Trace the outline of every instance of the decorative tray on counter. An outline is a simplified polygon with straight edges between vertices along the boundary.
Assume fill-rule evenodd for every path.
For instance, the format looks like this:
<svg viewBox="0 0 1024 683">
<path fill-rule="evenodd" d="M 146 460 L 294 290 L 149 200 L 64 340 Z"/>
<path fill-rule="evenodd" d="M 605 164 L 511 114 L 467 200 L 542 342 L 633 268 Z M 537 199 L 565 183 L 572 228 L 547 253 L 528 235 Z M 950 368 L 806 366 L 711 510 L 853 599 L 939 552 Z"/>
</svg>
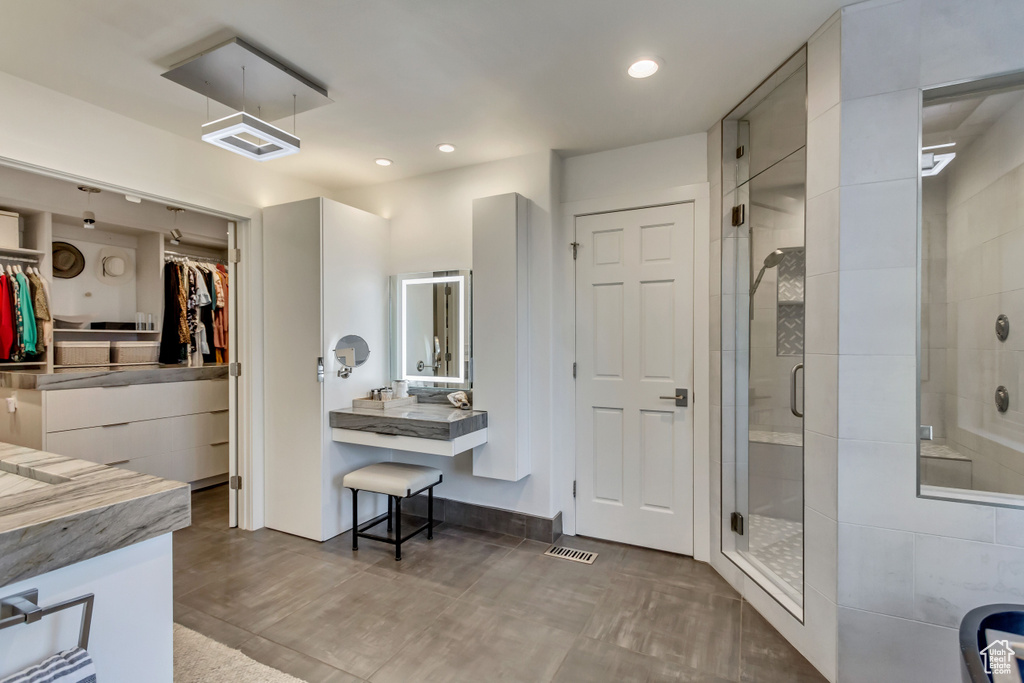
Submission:
<svg viewBox="0 0 1024 683">
<path fill-rule="evenodd" d="M 390 408 L 395 408 L 406 407 L 418 403 L 416 396 L 410 396 L 402 398 L 396 398 L 388 400 L 358 399 L 354 399 L 352 405 L 353 409 L 364 409 L 384 411 Z"/>
</svg>

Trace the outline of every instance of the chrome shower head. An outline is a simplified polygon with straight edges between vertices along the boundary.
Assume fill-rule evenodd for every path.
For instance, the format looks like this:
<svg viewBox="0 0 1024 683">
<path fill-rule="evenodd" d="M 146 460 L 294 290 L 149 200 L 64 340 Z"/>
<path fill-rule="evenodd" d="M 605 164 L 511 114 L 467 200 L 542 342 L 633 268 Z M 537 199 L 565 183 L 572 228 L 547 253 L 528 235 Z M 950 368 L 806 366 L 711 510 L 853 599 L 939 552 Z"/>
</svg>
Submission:
<svg viewBox="0 0 1024 683">
<path fill-rule="evenodd" d="M 785 253 L 780 249 L 776 249 L 765 258 L 763 264 L 765 269 L 777 267 L 785 257 Z"/>
</svg>

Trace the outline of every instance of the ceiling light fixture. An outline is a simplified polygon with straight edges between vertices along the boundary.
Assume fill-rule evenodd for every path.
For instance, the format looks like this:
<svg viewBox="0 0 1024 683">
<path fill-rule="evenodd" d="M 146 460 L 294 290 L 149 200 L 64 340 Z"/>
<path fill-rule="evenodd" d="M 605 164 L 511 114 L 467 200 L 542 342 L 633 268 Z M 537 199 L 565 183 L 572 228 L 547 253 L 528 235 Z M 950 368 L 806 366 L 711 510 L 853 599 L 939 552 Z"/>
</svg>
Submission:
<svg viewBox="0 0 1024 683">
<path fill-rule="evenodd" d="M 300 152 L 300 139 L 260 119 L 245 112 L 239 112 L 202 126 L 202 140 L 257 161 L 267 161 Z M 248 135 L 256 139 L 255 143 L 241 136 Z"/>
<path fill-rule="evenodd" d="M 948 143 L 940 144 L 922 147 L 922 152 L 936 149 L 952 147 L 956 145 L 956 142 L 952 142 Z"/>
<path fill-rule="evenodd" d="M 392 160 L 385 158 L 375 158 L 375 163 L 380 166 L 385 167 L 392 165 Z"/>
<path fill-rule="evenodd" d="M 91 210 L 87 210 L 91 203 L 91 195 L 100 193 L 102 191 L 98 188 L 87 186 L 77 186 L 77 190 L 87 193 L 87 209 L 83 213 L 82 217 L 84 229 L 94 229 L 96 222 L 95 214 Z"/>
<path fill-rule="evenodd" d="M 444 153 L 451 153 L 455 151 L 455 145 L 448 143 L 442 143 L 437 146 L 438 150 Z"/>
<path fill-rule="evenodd" d="M 142 201 L 141 197 L 126 194 L 125 199 L 131 203 L 140 204 Z"/>
<path fill-rule="evenodd" d="M 628 75 L 634 78 L 639 79 L 648 78 L 657 72 L 660 65 L 655 59 L 650 58 L 646 58 L 634 62 L 627 70 Z"/>
<path fill-rule="evenodd" d="M 921 173 L 922 177 L 928 177 L 937 175 L 956 157 L 956 153 L 936 154 L 928 152 L 921 155 Z"/>
<path fill-rule="evenodd" d="M 179 245 L 183 234 L 176 226 L 179 215 L 185 212 L 185 208 L 170 206 L 166 206 L 165 208 L 174 214 L 173 223 L 174 227 L 170 230 L 170 237 L 171 235 L 170 243 L 173 245 Z"/>
</svg>

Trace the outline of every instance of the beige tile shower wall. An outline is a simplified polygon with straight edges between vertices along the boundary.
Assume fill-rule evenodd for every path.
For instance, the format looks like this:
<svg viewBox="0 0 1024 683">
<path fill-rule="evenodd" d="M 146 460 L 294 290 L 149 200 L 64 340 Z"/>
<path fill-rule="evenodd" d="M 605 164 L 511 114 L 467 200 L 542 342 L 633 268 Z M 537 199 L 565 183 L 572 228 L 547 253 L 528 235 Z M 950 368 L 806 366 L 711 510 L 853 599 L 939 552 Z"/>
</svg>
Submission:
<svg viewBox="0 0 1024 683">
<path fill-rule="evenodd" d="M 728 275 L 723 279 L 717 269 L 731 268 L 729 239 L 721 240 L 729 208 L 713 202 L 721 196 L 721 127 L 717 124 L 708 134 L 709 166 L 712 202 L 712 315 L 711 348 L 712 386 L 717 387 L 712 397 L 712 565 L 831 681 L 837 680 L 837 617 L 836 596 L 837 514 L 836 461 L 837 409 L 836 398 L 838 331 L 838 299 L 840 24 L 837 13 L 808 40 L 808 96 L 806 244 L 806 334 L 804 507 L 805 529 L 805 586 L 803 623 L 792 616 L 721 552 L 723 534 L 728 534 L 728 517 L 722 513 L 730 510 L 734 499 L 735 476 L 734 401 L 731 388 L 735 378 L 733 330 L 722 310 L 731 308 Z"/>
<path fill-rule="evenodd" d="M 1018 33 L 1024 22 L 1024 5 L 1017 0 L 878 0 L 847 7 L 842 14 L 842 134 L 841 155 L 838 410 L 838 563 L 839 683 L 890 681 L 953 683 L 960 681 L 957 624 L 972 607 L 997 602 L 1019 602 L 1024 545 L 1017 530 L 1024 524 L 1024 511 L 918 498 L 917 493 L 917 213 L 921 88 L 1024 69 Z"/>
<path fill-rule="evenodd" d="M 963 149 L 940 177 L 947 176 L 947 192 L 941 197 L 925 196 L 925 210 L 933 203 L 948 212 L 946 298 L 950 323 L 945 409 L 949 441 L 955 449 L 971 459 L 974 489 L 1024 495 L 1024 411 L 1021 400 L 1024 383 L 1024 334 L 1020 333 L 1024 317 L 1024 186 L 1024 93 L 1006 94 L 1017 100 L 983 135 Z M 1010 409 L 1003 415 L 997 411 L 991 396 L 999 385 L 1007 386 L 1011 396 Z M 1000 312 L 1010 317 L 1011 336 L 1003 343 L 994 334 L 994 321 Z"/>
</svg>

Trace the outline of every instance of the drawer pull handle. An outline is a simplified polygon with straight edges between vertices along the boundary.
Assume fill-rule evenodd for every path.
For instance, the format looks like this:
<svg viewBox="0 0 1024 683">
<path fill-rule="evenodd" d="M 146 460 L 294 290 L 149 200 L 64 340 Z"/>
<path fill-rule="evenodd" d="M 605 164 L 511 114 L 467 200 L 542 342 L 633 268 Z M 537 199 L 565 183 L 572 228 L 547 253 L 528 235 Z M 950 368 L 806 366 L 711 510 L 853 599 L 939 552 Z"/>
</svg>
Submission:
<svg viewBox="0 0 1024 683">
<path fill-rule="evenodd" d="M 103 428 L 113 427 L 124 426 L 131 424 L 130 422 L 118 422 L 120 423 L 116 423 L 106 424 L 102 425 Z"/>
<path fill-rule="evenodd" d="M 226 413 L 230 411 L 230 409 L 219 409 L 221 410 L 210 411 L 210 414 L 217 414 Z"/>
<path fill-rule="evenodd" d="M 107 463 L 106 466 L 110 467 L 117 466 L 129 463 L 131 461 L 126 459 L 126 460 L 117 461 L 115 462 Z"/>
<path fill-rule="evenodd" d="M 226 440 L 227 441 L 221 441 L 210 444 L 210 446 L 214 446 L 225 445 L 229 444 L 231 442 Z"/>
</svg>

